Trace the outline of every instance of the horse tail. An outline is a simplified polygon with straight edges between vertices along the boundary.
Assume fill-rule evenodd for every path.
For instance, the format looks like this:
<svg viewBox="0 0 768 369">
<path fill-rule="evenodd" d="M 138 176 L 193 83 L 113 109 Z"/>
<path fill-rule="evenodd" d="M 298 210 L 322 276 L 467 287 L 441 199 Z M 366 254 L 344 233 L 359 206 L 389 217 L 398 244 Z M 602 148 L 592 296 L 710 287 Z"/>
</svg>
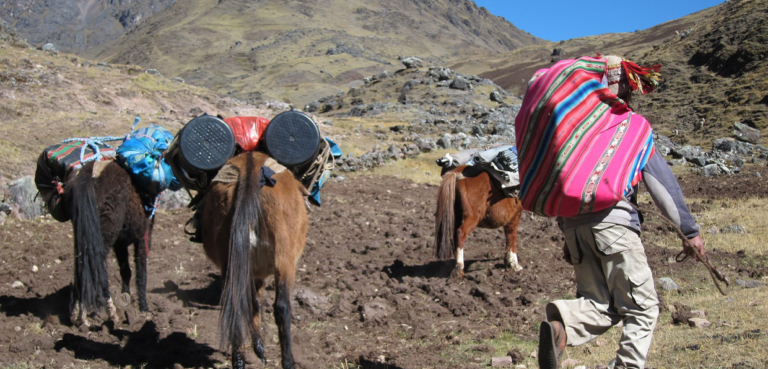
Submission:
<svg viewBox="0 0 768 369">
<path fill-rule="evenodd" d="M 230 346 L 236 350 L 245 344 L 247 337 L 253 334 L 255 330 L 252 319 L 255 313 L 254 299 L 256 295 L 252 272 L 251 253 L 251 246 L 259 244 L 259 236 L 262 220 L 262 209 L 259 182 L 255 175 L 253 154 L 246 154 L 246 164 L 244 172 L 239 173 L 233 204 L 234 209 L 230 233 L 228 261 L 224 269 L 225 279 L 223 291 L 220 303 L 222 308 L 220 317 L 221 337 L 220 345 L 223 350 Z"/>
<path fill-rule="evenodd" d="M 435 225 L 435 235 L 436 257 L 441 260 L 449 259 L 453 253 L 453 247 L 455 236 L 455 205 L 457 172 L 451 171 L 443 175 L 443 179 L 438 191 L 437 207 Z"/>
<path fill-rule="evenodd" d="M 78 295 L 78 299 L 72 299 L 79 301 L 84 311 L 98 310 L 105 306 L 106 295 L 108 287 L 108 278 L 106 266 L 106 259 L 108 251 L 105 247 L 101 232 L 100 215 L 96 202 L 96 196 L 94 188 L 93 165 L 86 165 L 80 171 L 75 179 L 69 196 L 72 206 L 72 218 L 75 246 L 75 268 L 74 293 Z"/>
</svg>

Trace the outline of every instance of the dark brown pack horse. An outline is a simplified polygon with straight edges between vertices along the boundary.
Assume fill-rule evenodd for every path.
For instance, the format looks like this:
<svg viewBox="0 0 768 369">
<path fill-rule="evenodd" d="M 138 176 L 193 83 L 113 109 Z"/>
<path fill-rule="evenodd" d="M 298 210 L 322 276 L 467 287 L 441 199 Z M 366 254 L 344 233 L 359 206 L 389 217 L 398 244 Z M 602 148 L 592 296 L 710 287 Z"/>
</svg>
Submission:
<svg viewBox="0 0 768 369">
<path fill-rule="evenodd" d="M 153 223 L 145 214 L 139 193 L 134 186 L 127 171 L 113 161 L 86 163 L 76 175 L 72 175 L 64 186 L 64 205 L 69 209 L 74 232 L 75 260 L 75 275 L 72 293 L 71 322 L 76 325 L 90 325 L 87 316 L 89 312 L 106 308 L 114 324 L 119 324 L 116 307 L 109 291 L 106 261 L 110 248 L 114 248 L 122 280 L 122 304 L 126 306 L 131 302 L 130 289 L 131 269 L 129 263 L 128 246 L 134 244 L 134 259 L 136 270 L 136 285 L 140 310 L 148 311 L 146 295 L 147 271 L 147 254 L 150 247 L 152 227 Z"/>
<path fill-rule="evenodd" d="M 261 152 L 239 154 L 228 161 L 214 180 L 202 203 L 200 225 L 204 248 L 207 255 L 222 272 L 225 279 L 221 300 L 220 328 L 222 349 L 231 348 L 233 368 L 240 369 L 245 367 L 244 347 L 249 336 L 255 353 L 266 365 L 263 343 L 260 333 L 262 308 L 260 301 L 267 277 L 274 276 L 275 291 L 274 314 L 280 342 L 283 368 L 295 368 L 291 345 L 291 311 L 290 298 L 295 279 L 296 264 L 304 248 L 308 226 L 308 217 L 304 199 L 305 189 L 292 173 Z"/>
<path fill-rule="evenodd" d="M 517 253 L 517 229 L 523 210 L 520 200 L 515 197 L 506 197 L 498 186 L 494 184 L 488 173 L 482 169 L 474 166 L 460 166 L 443 174 L 443 179 L 438 191 L 436 218 L 435 241 L 438 259 L 445 260 L 452 256 L 456 256 L 456 264 L 451 277 L 464 277 L 464 245 L 469 234 L 477 227 L 490 229 L 504 227 L 506 242 L 504 265 L 508 268 L 517 271 L 522 269 L 518 262 Z"/>
</svg>

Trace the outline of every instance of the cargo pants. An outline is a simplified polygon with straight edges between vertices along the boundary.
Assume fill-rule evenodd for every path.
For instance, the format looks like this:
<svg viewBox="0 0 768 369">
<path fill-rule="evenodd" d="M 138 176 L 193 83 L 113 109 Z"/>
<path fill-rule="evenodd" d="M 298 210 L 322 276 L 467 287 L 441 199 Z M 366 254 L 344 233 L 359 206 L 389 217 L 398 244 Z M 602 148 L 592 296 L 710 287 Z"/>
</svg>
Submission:
<svg viewBox="0 0 768 369">
<path fill-rule="evenodd" d="M 575 271 L 575 279 L 577 286 L 577 298 L 572 300 L 559 300 L 546 305 L 547 320 L 559 320 L 563 322 L 567 333 L 567 345 L 576 346 L 589 342 L 620 322 L 624 323 L 623 331 L 616 357 L 616 367 L 644 368 L 659 311 L 659 302 L 652 275 L 639 235 L 632 229 L 622 225 L 607 223 L 597 223 L 564 229 L 565 239 Z"/>
</svg>

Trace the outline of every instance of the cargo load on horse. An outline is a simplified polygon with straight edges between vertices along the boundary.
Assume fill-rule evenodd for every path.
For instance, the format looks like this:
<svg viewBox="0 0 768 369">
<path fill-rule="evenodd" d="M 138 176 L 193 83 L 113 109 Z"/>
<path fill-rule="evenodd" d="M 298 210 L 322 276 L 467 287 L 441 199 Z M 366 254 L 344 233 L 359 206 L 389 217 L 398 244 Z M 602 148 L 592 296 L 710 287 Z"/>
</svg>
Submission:
<svg viewBox="0 0 768 369">
<path fill-rule="evenodd" d="M 461 278 L 464 274 L 464 247 L 466 239 L 475 228 L 504 228 L 506 243 L 504 261 L 505 267 L 514 271 L 522 270 L 517 254 L 517 230 L 523 210 L 516 195 L 519 185 L 516 147 L 509 145 L 503 145 L 486 150 L 474 149 L 466 150 L 437 160 L 437 164 L 443 167 L 442 174 L 442 182 L 438 190 L 437 207 L 435 215 L 435 239 L 436 255 L 438 259 L 448 259 L 453 255 L 457 261 L 450 276 Z"/>
<path fill-rule="evenodd" d="M 455 154 L 447 154 L 443 157 L 437 160 L 437 164 L 443 168 L 443 174 L 447 171 L 463 165 L 470 166 L 476 166 L 486 171 L 493 179 L 495 184 L 502 190 L 506 197 L 515 197 L 519 188 L 519 181 L 517 149 L 514 145 L 501 145 L 489 149 L 483 150 L 478 148 L 468 149 Z"/>
<path fill-rule="evenodd" d="M 318 127 L 307 114 L 289 110 L 278 115 L 270 121 L 256 117 L 236 117 L 224 119 L 208 115 L 193 118 L 177 135 L 165 156 L 187 191 L 197 191 L 189 206 L 196 212 L 188 223 L 194 230 L 185 229 L 194 242 L 202 242 L 207 256 L 222 272 L 224 279 L 220 315 L 221 349 L 231 349 L 233 368 L 242 369 L 245 365 L 244 349 L 249 340 L 255 354 L 266 364 L 265 352 L 261 335 L 262 294 L 269 276 L 274 276 L 275 297 L 274 314 L 278 328 L 282 368 L 295 368 L 291 339 L 291 307 L 290 298 L 295 279 L 296 265 L 305 245 L 308 223 L 308 202 L 320 205 L 319 191 L 330 174 L 335 159 L 342 153 L 333 141 L 321 137 Z"/>
<path fill-rule="evenodd" d="M 275 161 L 289 170 L 305 187 L 307 202 L 320 206 L 320 190 L 329 177 L 336 158 L 342 157 L 341 150 L 331 139 L 322 138 L 316 124 L 309 116 L 301 112 L 292 110 L 278 114 L 271 121 L 261 117 L 235 117 L 225 118 L 204 114 L 189 121 L 176 136 L 165 156 L 177 178 L 187 190 L 197 192 L 189 206 L 197 212 L 190 222 L 196 230 L 186 232 L 195 236 L 192 240 L 199 240 L 196 224 L 199 218 L 199 206 L 209 187 L 226 161 L 240 153 L 258 151 L 266 153 Z"/>
<path fill-rule="evenodd" d="M 115 148 L 103 142 L 85 139 L 80 140 L 67 140 L 61 143 L 52 145 L 43 150 L 38 159 L 35 175 L 35 182 L 40 195 L 48 211 L 54 219 L 60 222 L 67 222 L 71 217 L 67 210 L 60 204 L 64 190 L 63 185 L 71 173 L 78 171 L 84 163 L 91 161 L 98 161 L 113 160 L 117 154 Z"/>
<path fill-rule="evenodd" d="M 72 220 L 75 248 L 75 272 L 70 315 L 71 323 L 89 325 L 88 316 L 92 311 L 106 308 L 114 324 L 120 324 L 115 304 L 109 291 L 106 261 L 110 249 L 114 248 L 122 279 L 122 303 L 127 306 L 131 301 L 129 284 L 131 276 L 127 247 L 134 244 L 134 254 L 137 277 L 136 282 L 140 310 L 147 311 L 146 288 L 146 260 L 150 248 L 154 209 L 160 193 L 168 188 L 177 189 L 179 185 L 162 156 L 172 136 L 167 130 L 158 126 L 134 130 L 140 119 L 136 118 L 130 134 L 125 137 L 98 137 L 71 139 L 45 149 L 38 159 L 35 180 L 37 187 L 53 217 L 62 222 Z M 117 150 L 106 142 L 123 141 Z"/>
</svg>

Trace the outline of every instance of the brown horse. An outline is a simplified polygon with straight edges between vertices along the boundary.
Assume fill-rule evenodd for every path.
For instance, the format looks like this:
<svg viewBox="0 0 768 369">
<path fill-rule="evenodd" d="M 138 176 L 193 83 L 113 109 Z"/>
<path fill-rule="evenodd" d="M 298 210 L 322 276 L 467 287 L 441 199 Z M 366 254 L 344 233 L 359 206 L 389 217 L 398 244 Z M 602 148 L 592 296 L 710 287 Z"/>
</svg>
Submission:
<svg viewBox="0 0 768 369">
<path fill-rule="evenodd" d="M 276 294 L 274 306 L 274 315 L 277 326 L 282 356 L 282 368 L 291 368 L 295 367 L 291 346 L 291 313 L 290 298 L 295 279 L 296 264 L 304 248 L 308 226 L 308 217 L 303 196 L 308 193 L 291 172 L 263 153 L 253 152 L 238 155 L 228 161 L 213 181 L 200 209 L 202 213 L 200 223 L 204 249 L 207 255 L 222 272 L 225 279 L 221 302 L 220 328 L 222 349 L 231 347 L 233 368 L 244 368 L 245 362 L 243 349 L 249 333 L 254 353 L 266 364 L 263 343 L 260 333 L 262 307 L 260 301 L 266 278 L 273 274 Z"/>
<path fill-rule="evenodd" d="M 450 258 L 453 254 L 456 258 L 456 264 L 451 277 L 462 277 L 464 273 L 464 244 L 469 234 L 477 227 L 493 229 L 503 227 L 506 236 L 505 267 L 518 271 L 523 268 L 518 264 L 517 251 L 517 229 L 523 210 L 520 200 L 515 197 L 505 197 L 499 187 L 493 183 L 488 173 L 479 167 L 471 166 L 460 166 L 455 169 L 445 172 L 438 193 L 436 217 L 435 244 L 437 249 L 436 258 L 443 260 Z"/>
<path fill-rule="evenodd" d="M 75 243 L 75 274 L 72 295 L 71 322 L 77 325 L 90 325 L 86 315 L 92 311 L 107 308 L 110 318 L 115 324 L 119 324 L 116 309 L 109 291 L 106 261 L 110 248 L 114 248 L 120 270 L 122 281 L 122 303 L 127 306 L 130 302 L 130 285 L 131 273 L 128 254 L 128 246 L 134 244 L 134 259 L 137 275 L 136 282 L 140 311 L 148 311 L 146 295 L 147 271 L 147 254 L 150 247 L 153 222 L 146 216 L 139 193 L 133 184 L 127 171 L 114 161 L 88 162 L 76 174 L 72 174 L 64 187 L 64 205 L 71 215 Z"/>
</svg>

